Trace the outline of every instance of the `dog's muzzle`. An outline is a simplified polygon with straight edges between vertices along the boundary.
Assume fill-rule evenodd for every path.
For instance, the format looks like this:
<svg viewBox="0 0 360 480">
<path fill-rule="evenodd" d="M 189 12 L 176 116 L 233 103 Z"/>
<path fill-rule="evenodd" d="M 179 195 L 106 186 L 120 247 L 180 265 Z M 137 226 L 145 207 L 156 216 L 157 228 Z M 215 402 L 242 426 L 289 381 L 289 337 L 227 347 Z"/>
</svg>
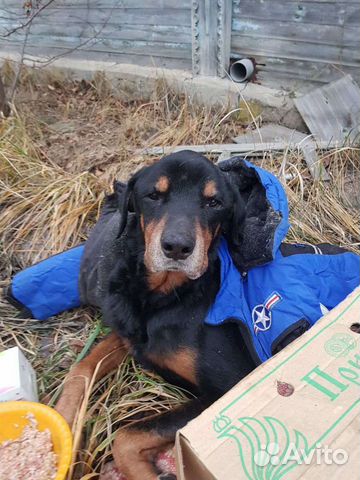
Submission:
<svg viewBox="0 0 360 480">
<path fill-rule="evenodd" d="M 199 224 L 196 224 L 194 233 L 181 233 L 181 225 L 177 225 L 179 233 L 161 227 L 164 222 L 160 222 L 153 230 L 146 247 L 144 261 L 148 270 L 152 273 L 171 271 L 183 272 L 188 278 L 193 279 L 199 278 L 205 271 L 208 265 L 207 256 L 207 252 L 208 246 L 202 230 Z"/>
</svg>

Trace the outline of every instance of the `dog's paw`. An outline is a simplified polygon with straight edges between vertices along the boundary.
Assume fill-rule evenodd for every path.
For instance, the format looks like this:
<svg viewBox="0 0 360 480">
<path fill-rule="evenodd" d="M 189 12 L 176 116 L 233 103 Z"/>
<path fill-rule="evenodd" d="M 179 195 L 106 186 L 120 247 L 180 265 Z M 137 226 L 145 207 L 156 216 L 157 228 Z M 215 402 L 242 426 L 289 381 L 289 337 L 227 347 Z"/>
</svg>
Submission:
<svg viewBox="0 0 360 480">
<path fill-rule="evenodd" d="M 175 457 L 173 449 L 170 449 L 164 452 L 161 452 L 158 454 L 156 459 L 155 464 L 159 472 L 160 472 L 164 475 L 165 474 L 171 474 L 175 475 L 176 473 Z"/>
<path fill-rule="evenodd" d="M 160 474 L 157 478 L 159 480 L 177 480 L 177 476 L 171 473 L 162 473 L 164 474 Z"/>
<path fill-rule="evenodd" d="M 126 477 L 121 473 L 120 473 L 115 464 L 114 461 L 110 461 L 103 466 L 100 473 L 99 480 L 126 480 Z"/>
</svg>

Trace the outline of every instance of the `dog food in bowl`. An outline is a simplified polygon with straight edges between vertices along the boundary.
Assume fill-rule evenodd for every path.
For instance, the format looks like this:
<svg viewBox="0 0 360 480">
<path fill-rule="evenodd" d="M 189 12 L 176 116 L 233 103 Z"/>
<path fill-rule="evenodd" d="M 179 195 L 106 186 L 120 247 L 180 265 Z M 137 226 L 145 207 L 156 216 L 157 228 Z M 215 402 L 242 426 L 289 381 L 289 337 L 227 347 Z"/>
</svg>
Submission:
<svg viewBox="0 0 360 480">
<path fill-rule="evenodd" d="M 24 427 L 20 436 L 15 440 L 9 440 L 5 441 L 0 444 L 0 480 L 55 480 L 57 473 L 57 455 L 54 453 L 50 430 L 46 429 L 41 432 L 38 428 L 38 423 L 33 414 L 30 413 L 26 415 L 30 423 Z"/>
</svg>

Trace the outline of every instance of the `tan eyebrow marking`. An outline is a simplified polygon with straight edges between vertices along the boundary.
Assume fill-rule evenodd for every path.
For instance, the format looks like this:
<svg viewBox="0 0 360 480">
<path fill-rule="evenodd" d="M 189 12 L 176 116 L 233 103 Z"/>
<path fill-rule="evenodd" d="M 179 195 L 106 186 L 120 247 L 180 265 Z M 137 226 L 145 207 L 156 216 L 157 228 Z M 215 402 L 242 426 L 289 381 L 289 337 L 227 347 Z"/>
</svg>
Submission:
<svg viewBox="0 0 360 480">
<path fill-rule="evenodd" d="M 206 182 L 203 192 L 203 195 L 208 198 L 212 198 L 213 197 L 217 194 L 217 190 L 215 182 L 212 180 Z"/>
<path fill-rule="evenodd" d="M 164 176 L 160 176 L 156 184 L 155 185 L 156 190 L 161 193 L 165 193 L 168 191 L 170 182 L 169 183 L 169 178 L 163 175 Z"/>
<path fill-rule="evenodd" d="M 142 231 L 144 232 L 145 230 L 144 216 L 142 215 L 140 215 L 140 223 Z"/>
</svg>

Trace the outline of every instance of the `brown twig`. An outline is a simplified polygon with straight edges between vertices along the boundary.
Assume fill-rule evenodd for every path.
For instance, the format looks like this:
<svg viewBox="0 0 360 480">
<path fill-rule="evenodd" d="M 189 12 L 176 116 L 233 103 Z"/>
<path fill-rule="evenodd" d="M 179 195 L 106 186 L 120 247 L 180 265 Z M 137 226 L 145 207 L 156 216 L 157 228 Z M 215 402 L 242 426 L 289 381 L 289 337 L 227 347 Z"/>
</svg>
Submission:
<svg viewBox="0 0 360 480">
<path fill-rule="evenodd" d="M 25 36 L 22 47 L 21 52 L 20 61 L 18 62 L 18 66 L 17 70 L 13 83 L 10 95 L 10 102 L 13 103 L 15 96 L 16 88 L 22 71 L 24 58 L 25 54 L 25 51 L 31 26 L 31 22 L 27 27 L 25 32 Z"/>
<path fill-rule="evenodd" d="M 37 9 L 29 18 L 25 23 L 16 27 L 9 31 L 4 34 L 0 35 L 0 37 L 5 38 L 9 37 L 10 36 L 17 31 L 18 31 L 30 25 L 34 19 L 35 18 L 46 8 L 56 0 L 49 0 L 49 1 Z"/>
</svg>

